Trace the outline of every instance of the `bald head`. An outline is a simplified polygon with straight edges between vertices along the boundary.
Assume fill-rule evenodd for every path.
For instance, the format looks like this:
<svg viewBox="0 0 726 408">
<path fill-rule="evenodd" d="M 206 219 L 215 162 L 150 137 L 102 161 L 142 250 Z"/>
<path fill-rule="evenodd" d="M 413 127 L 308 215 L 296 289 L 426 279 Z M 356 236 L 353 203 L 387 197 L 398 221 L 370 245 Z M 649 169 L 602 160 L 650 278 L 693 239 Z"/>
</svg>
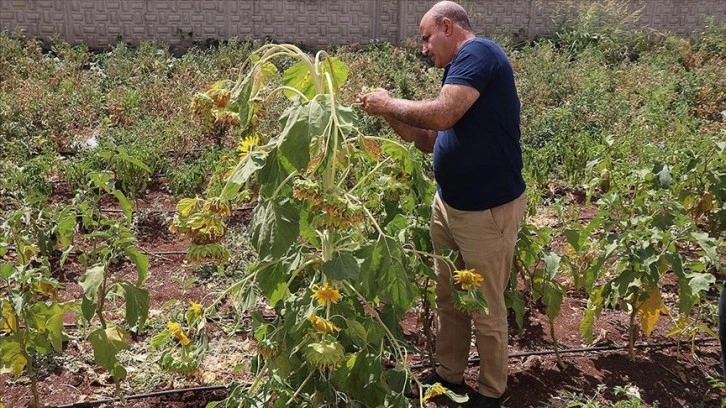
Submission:
<svg viewBox="0 0 726 408">
<path fill-rule="evenodd" d="M 432 6 L 428 13 L 431 15 L 436 26 L 440 26 L 444 18 L 447 18 L 464 30 L 470 32 L 472 31 L 467 13 L 462 6 L 452 1 L 441 1 Z"/>
</svg>

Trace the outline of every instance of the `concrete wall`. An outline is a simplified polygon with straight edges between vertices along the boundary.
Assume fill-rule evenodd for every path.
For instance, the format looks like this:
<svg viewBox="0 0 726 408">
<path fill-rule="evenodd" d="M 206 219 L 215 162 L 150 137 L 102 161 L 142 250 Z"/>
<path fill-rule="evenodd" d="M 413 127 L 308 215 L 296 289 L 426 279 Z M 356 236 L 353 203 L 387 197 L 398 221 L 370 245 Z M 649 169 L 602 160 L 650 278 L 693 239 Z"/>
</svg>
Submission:
<svg viewBox="0 0 726 408">
<path fill-rule="evenodd" d="M 313 48 L 321 48 L 331 44 L 363 44 L 376 40 L 397 43 L 406 37 L 418 37 L 418 21 L 435 1 L 423 0 L 0 0 L 0 30 L 21 31 L 28 37 L 47 39 L 57 35 L 72 44 L 84 43 L 92 47 L 107 47 L 119 41 L 134 43 L 154 39 L 176 48 L 185 48 L 196 42 L 228 39 L 233 37 L 263 39 L 304 45 Z M 469 12 L 473 27 L 482 35 L 505 34 L 528 39 L 551 32 L 552 16 L 560 0 L 459 0 Z M 726 0 L 629 0 L 630 7 L 642 9 L 640 24 L 654 29 L 687 35 L 702 31 L 707 16 L 713 16 L 719 21 L 726 21 Z"/>
</svg>

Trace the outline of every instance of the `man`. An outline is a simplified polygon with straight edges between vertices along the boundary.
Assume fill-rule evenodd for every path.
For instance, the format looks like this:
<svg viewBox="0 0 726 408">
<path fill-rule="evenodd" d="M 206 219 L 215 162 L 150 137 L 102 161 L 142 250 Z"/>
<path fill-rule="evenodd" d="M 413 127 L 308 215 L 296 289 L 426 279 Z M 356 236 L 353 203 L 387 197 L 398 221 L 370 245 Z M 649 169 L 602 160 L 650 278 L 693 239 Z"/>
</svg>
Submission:
<svg viewBox="0 0 726 408">
<path fill-rule="evenodd" d="M 443 1 L 436 4 L 425 14 L 420 23 L 423 53 L 439 68 L 445 68 L 442 88 L 435 100 L 413 101 L 393 98 L 387 90 L 379 89 L 360 97 L 361 107 L 368 114 L 383 117 L 405 141 L 413 142 L 421 151 L 433 153 L 434 174 L 438 185 L 434 201 L 430 230 L 435 251 L 453 250 L 458 253 L 456 269 L 473 269 L 484 277 L 481 289 L 488 302 L 489 313 L 480 312 L 470 315 L 456 309 L 452 301 L 451 270 L 446 262 L 434 260 L 437 277 L 437 311 L 439 320 L 436 347 L 437 370 L 422 381 L 428 384 L 439 383 L 450 388 L 462 384 L 469 353 L 472 319 L 481 363 L 477 393 L 471 405 L 481 407 L 499 407 L 506 387 L 508 329 L 504 292 L 510 272 L 520 221 L 526 209 L 525 184 L 521 174 L 522 166 L 520 139 L 520 107 L 511 66 L 503 50 L 491 40 L 476 37 L 472 30 L 465 9 L 452 1 Z"/>
</svg>

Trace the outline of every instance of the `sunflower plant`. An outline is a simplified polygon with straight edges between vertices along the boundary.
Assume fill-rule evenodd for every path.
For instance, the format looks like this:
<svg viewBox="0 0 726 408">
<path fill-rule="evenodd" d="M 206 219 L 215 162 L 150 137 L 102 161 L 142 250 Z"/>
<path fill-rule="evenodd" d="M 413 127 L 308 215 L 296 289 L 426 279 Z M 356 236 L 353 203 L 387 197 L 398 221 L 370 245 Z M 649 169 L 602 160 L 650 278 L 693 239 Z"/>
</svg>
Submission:
<svg viewBox="0 0 726 408">
<path fill-rule="evenodd" d="M 208 347 L 208 343 L 205 329 L 206 321 L 204 308 L 198 303 L 191 301 L 184 314 L 183 321 L 171 320 L 166 323 L 166 328 L 153 337 L 150 341 L 150 345 L 154 348 L 162 351 L 158 364 L 165 370 L 187 374 L 196 373 Z"/>
<path fill-rule="evenodd" d="M 192 238 L 190 252 L 197 259 L 211 257 L 223 262 L 228 253 L 223 244 L 229 207 L 241 197 L 257 202 L 248 227 L 252 247 L 257 253 L 257 261 L 248 267 L 243 277 L 219 297 L 243 312 L 258 292 L 276 313 L 271 318 L 252 311 L 254 333 L 259 352 L 251 367 L 255 380 L 232 391 L 224 404 L 236 406 L 264 405 L 269 406 L 406 406 L 409 402 L 404 396 L 413 379 L 406 359 L 410 350 L 397 323 L 421 295 L 416 283 L 433 276 L 425 256 L 432 251 L 428 243 L 427 216 L 434 187 L 418 161 L 419 153 L 388 138 L 363 135 L 358 129 L 359 113 L 353 104 L 344 104 L 341 92 L 349 74 L 346 64 L 322 51 L 312 56 L 289 44 L 267 44 L 252 53 L 241 69 L 238 81 L 219 81 L 206 91 L 198 94 L 192 103 L 195 114 L 207 121 L 227 120 L 241 135 L 236 164 L 223 174 L 224 187 L 201 197 L 180 200 L 173 229 Z M 277 129 L 270 131 L 261 124 L 273 104 L 284 104 Z"/>
</svg>

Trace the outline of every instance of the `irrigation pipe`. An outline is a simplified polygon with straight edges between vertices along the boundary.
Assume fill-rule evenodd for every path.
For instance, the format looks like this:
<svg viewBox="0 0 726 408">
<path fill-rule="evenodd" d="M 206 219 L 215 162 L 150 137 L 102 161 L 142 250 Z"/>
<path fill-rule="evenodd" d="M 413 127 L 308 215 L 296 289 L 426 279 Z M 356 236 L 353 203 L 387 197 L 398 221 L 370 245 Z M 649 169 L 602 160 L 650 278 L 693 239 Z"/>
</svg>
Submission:
<svg viewBox="0 0 726 408">
<path fill-rule="evenodd" d="M 174 389 L 162 391 L 130 395 L 123 399 L 130 400 L 159 397 L 188 392 L 195 392 L 227 390 L 231 384 L 226 385 L 208 386 Z M 606 346 L 597 346 L 582 348 L 577 348 L 558 350 L 561 353 L 571 353 L 598 352 L 627 349 L 628 345 L 610 345 Z M 98 405 L 120 401 L 120 398 L 107 399 L 82 402 L 57 406 L 53 408 L 85 408 L 94 407 Z M 542 355 L 555 354 L 555 350 L 540 350 L 538 351 L 533 351 L 509 354 L 509 358 L 518 358 L 536 355 Z M 675 346 L 684 342 L 665 342 L 663 343 L 645 343 L 633 345 L 637 348 L 662 348 Z M 717 340 L 713 338 L 702 338 L 693 340 L 692 343 L 696 344 L 709 343 Z M 479 356 L 468 359 L 468 364 L 472 365 L 479 362 Z M 408 366 L 412 369 L 426 368 L 429 365 L 417 364 Z"/>
<path fill-rule="evenodd" d="M 176 209 L 168 210 L 140 209 L 132 210 L 132 213 L 174 213 L 178 211 Z M 100 211 L 106 213 L 122 213 L 125 211 L 121 209 L 109 208 L 101 208 Z M 237 212 L 253 210 L 256 206 L 242 206 L 244 207 L 234 208 L 230 210 L 233 212 Z"/>
<path fill-rule="evenodd" d="M 607 345 L 605 346 L 596 346 L 581 348 L 574 348 L 557 350 L 561 354 L 567 354 L 593 352 L 600 352 L 627 349 L 629 345 Z M 692 341 L 655 343 L 642 343 L 633 345 L 636 348 L 663 348 L 676 346 L 680 344 L 699 344 L 710 343 L 717 340 L 714 338 L 700 338 Z M 556 354 L 554 349 L 532 351 L 508 354 L 508 358 L 518 358 L 527 357 L 535 355 L 545 355 Z M 468 359 L 468 365 L 473 365 L 480 362 L 480 356 L 475 356 Z M 430 367 L 428 364 L 417 363 L 409 366 L 414 369 Z"/>
<path fill-rule="evenodd" d="M 175 389 L 125 396 L 123 400 L 131 400 L 149 398 L 160 397 L 179 393 L 192 392 L 215 391 L 228 389 L 229 385 L 219 385 L 215 386 L 207 386 Z M 56 406 L 55 408 L 82 408 L 93 407 L 99 405 L 121 401 L 121 398 L 110 398 L 108 399 L 88 401 Z"/>
<path fill-rule="evenodd" d="M 148 254 L 153 256 L 174 255 L 185 255 L 189 252 L 185 250 L 156 251 L 149 251 L 141 248 L 144 252 Z M 69 251 L 69 255 L 79 255 L 85 253 L 85 252 L 79 249 Z M 17 252 L 17 248 L 10 246 L 5 249 L 12 252 Z"/>
<path fill-rule="evenodd" d="M 186 151 L 170 150 L 166 150 L 163 152 L 164 156 L 169 157 L 177 157 L 192 156 L 198 154 L 200 155 L 205 152 L 210 150 L 210 148 L 215 148 L 214 147 L 206 148 L 190 149 Z M 82 150 L 61 150 L 56 152 L 60 156 L 64 158 L 69 157 L 75 157 L 81 154 Z M 37 158 L 41 154 L 37 154 L 32 156 Z M 83 150 L 90 149 L 92 148 L 89 146 Z"/>
</svg>

